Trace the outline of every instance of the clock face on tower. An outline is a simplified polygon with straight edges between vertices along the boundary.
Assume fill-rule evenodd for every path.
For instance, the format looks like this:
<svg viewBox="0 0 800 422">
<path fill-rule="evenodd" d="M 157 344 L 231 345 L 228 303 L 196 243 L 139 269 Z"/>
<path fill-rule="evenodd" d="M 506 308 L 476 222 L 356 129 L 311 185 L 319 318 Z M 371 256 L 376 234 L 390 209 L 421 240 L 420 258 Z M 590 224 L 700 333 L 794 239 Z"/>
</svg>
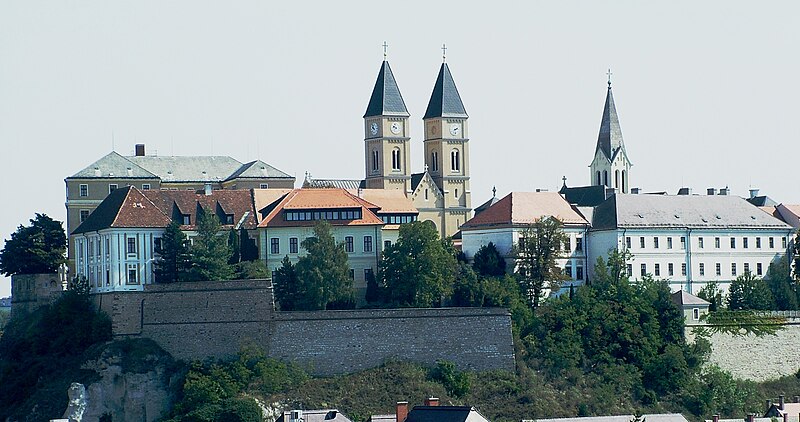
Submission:
<svg viewBox="0 0 800 422">
<path fill-rule="evenodd" d="M 393 122 L 390 127 L 391 132 L 394 134 L 399 134 L 401 131 L 401 127 L 399 123 L 397 122 Z"/>
<path fill-rule="evenodd" d="M 459 134 L 460 130 L 460 125 L 458 124 L 452 124 L 450 127 L 450 133 L 451 135 L 456 136 Z"/>
<path fill-rule="evenodd" d="M 370 126 L 370 133 L 373 135 L 377 135 L 378 131 L 378 124 L 375 122 L 373 122 Z"/>
</svg>

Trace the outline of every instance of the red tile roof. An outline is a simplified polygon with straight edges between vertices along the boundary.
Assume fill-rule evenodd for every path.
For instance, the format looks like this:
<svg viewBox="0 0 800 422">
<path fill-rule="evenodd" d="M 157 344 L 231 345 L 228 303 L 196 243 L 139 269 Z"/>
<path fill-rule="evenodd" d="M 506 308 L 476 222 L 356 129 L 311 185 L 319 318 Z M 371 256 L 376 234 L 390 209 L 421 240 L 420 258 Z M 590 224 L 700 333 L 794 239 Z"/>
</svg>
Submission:
<svg viewBox="0 0 800 422">
<path fill-rule="evenodd" d="M 561 195 L 555 192 L 512 192 L 504 197 L 481 213 L 466 222 L 460 229 L 465 230 L 476 229 L 491 226 L 516 225 L 525 225 L 530 224 L 543 217 L 552 216 L 565 224 L 589 224 Z"/>
<path fill-rule="evenodd" d="M 321 189 L 304 188 L 293 190 L 282 198 L 276 206 L 272 208 L 259 224 L 259 227 L 280 227 L 313 226 L 316 221 L 284 221 L 283 210 L 324 210 L 361 208 L 362 219 L 352 220 L 328 220 L 333 225 L 380 225 L 384 223 L 371 210 L 379 207 L 358 197 L 341 188 L 327 188 Z"/>
</svg>

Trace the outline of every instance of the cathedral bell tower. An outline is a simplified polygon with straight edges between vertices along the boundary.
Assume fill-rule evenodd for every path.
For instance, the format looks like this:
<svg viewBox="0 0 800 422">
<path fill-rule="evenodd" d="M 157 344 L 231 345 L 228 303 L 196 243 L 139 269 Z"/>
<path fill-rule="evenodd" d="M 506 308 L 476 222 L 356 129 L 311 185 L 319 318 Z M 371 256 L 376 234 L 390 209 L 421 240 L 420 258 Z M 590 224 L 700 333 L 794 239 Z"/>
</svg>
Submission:
<svg viewBox="0 0 800 422">
<path fill-rule="evenodd" d="M 590 183 L 594 186 L 604 186 L 614 188 L 617 193 L 629 193 L 630 177 L 630 169 L 632 165 L 627 156 L 620 125 L 613 97 L 610 77 L 611 73 L 609 69 L 608 89 L 594 158 L 590 165 Z"/>
<path fill-rule="evenodd" d="M 425 131 L 424 141 L 425 163 L 428 172 L 444 195 L 444 228 L 446 233 L 455 233 L 464 222 L 471 217 L 471 204 L 469 158 L 468 117 L 447 63 L 443 61 L 423 119 Z"/>
<path fill-rule="evenodd" d="M 409 114 L 389 64 L 384 58 L 367 109 L 364 115 L 365 145 L 365 180 L 366 188 L 375 189 L 401 189 L 405 192 L 410 192 L 411 186 L 411 168 L 410 157 Z"/>
</svg>

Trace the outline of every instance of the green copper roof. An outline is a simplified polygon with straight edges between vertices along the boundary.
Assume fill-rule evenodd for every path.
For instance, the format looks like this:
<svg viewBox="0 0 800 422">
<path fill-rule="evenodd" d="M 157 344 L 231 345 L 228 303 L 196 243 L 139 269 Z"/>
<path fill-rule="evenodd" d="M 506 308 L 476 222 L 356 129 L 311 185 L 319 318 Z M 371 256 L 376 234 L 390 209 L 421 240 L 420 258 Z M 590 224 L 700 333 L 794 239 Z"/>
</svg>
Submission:
<svg viewBox="0 0 800 422">
<path fill-rule="evenodd" d="M 402 97 L 391 69 L 388 62 L 384 60 L 382 64 L 364 117 L 381 116 L 401 116 L 406 117 L 410 116 Z"/>
<path fill-rule="evenodd" d="M 441 67 L 425 114 L 423 119 L 442 117 L 468 118 L 468 116 L 447 64 L 443 63 Z"/>
</svg>

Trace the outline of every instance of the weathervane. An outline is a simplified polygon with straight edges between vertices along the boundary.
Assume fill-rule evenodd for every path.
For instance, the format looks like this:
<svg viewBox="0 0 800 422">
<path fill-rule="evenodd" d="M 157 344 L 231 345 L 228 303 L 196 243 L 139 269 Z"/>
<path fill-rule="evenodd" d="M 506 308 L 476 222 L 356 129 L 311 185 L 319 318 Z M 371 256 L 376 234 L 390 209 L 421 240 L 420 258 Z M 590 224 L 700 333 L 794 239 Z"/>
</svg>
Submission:
<svg viewBox="0 0 800 422">
<path fill-rule="evenodd" d="M 443 64 L 446 60 L 446 51 L 447 49 L 446 44 L 443 44 L 441 50 L 442 48 L 442 54 Z"/>
<path fill-rule="evenodd" d="M 386 41 L 385 40 L 382 46 L 383 46 L 383 51 L 384 59 L 385 61 L 387 57 L 387 53 L 388 45 Z"/>
</svg>

